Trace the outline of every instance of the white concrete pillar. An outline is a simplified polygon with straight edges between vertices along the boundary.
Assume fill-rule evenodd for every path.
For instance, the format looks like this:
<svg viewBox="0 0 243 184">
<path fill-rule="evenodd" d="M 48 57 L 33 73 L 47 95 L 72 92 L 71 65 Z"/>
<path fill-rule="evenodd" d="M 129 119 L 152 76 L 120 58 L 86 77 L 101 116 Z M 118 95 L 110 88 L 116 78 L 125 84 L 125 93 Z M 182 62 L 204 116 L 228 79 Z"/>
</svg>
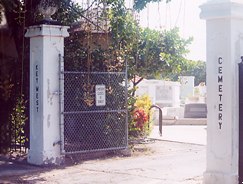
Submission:
<svg viewBox="0 0 243 184">
<path fill-rule="evenodd" d="M 210 0 L 202 6 L 201 18 L 206 19 L 207 33 L 207 103 L 208 107 L 207 146 L 207 162 L 206 171 L 204 174 L 204 184 L 238 184 L 238 171 L 239 143 L 238 139 L 239 131 L 239 114 L 238 110 L 239 105 L 238 90 L 238 64 L 240 61 L 240 57 L 243 53 L 242 41 L 243 31 L 243 4 L 242 0 Z"/>
<path fill-rule="evenodd" d="M 28 162 L 36 165 L 55 164 L 59 164 L 62 162 L 62 158 L 60 150 L 60 115 L 59 90 L 59 56 L 63 57 L 64 51 L 64 37 L 68 36 L 67 27 L 54 25 L 38 25 L 29 27 L 25 36 L 30 38 L 30 149 L 28 155 Z"/>
</svg>

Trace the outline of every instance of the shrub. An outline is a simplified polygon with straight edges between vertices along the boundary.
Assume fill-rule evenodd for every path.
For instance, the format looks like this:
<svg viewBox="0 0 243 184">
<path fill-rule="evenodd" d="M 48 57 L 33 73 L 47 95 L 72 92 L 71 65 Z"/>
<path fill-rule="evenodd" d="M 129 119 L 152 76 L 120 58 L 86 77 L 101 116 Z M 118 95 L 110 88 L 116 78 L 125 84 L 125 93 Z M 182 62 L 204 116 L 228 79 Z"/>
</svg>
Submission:
<svg viewBox="0 0 243 184">
<path fill-rule="evenodd" d="M 142 95 L 144 96 L 136 97 L 131 97 L 134 99 L 130 99 L 129 104 L 128 102 L 129 108 L 129 113 L 130 111 L 129 118 L 129 137 L 145 137 L 149 135 L 151 131 L 151 121 L 150 116 L 151 118 L 151 113 L 150 108 L 152 104 L 150 97 L 147 95 Z"/>
</svg>

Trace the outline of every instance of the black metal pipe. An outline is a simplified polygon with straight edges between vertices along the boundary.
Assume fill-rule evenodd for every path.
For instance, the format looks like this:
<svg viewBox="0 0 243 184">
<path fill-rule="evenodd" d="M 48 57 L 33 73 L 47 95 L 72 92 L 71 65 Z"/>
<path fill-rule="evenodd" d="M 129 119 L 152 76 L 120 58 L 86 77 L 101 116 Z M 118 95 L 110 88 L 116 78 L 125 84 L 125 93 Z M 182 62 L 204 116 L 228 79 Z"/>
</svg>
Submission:
<svg viewBox="0 0 243 184">
<path fill-rule="evenodd" d="M 162 112 L 162 108 L 157 105 L 152 105 L 150 108 L 150 109 L 155 108 L 159 110 L 159 131 L 161 137 L 162 135 L 162 121 L 163 121 L 162 117 L 163 113 Z"/>
</svg>

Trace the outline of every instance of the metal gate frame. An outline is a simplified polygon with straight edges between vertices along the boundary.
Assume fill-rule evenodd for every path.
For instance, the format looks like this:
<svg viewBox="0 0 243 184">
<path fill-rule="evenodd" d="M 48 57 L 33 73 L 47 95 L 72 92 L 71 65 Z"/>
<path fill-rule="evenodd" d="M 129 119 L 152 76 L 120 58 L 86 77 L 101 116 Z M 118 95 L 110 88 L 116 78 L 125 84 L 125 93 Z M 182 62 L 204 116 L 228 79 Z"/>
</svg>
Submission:
<svg viewBox="0 0 243 184">
<path fill-rule="evenodd" d="M 92 72 L 87 74 L 101 76 L 104 75 L 110 76 L 119 75 L 124 75 L 124 82 L 123 86 L 124 88 L 124 92 L 125 104 L 124 108 L 116 109 L 112 109 L 105 107 L 98 108 L 98 110 L 90 109 L 92 110 L 86 110 L 82 109 L 71 111 L 65 111 L 65 94 L 64 87 L 65 79 L 66 75 L 85 75 L 88 73 L 86 72 L 68 71 L 64 71 L 64 66 L 63 62 L 60 62 L 60 80 L 59 87 L 61 92 L 59 96 L 60 98 L 60 122 L 61 144 L 61 153 L 64 154 L 87 153 L 102 151 L 119 150 L 127 148 L 128 144 L 128 121 L 127 102 L 127 98 L 128 94 L 127 89 L 127 67 L 124 72 Z M 65 129 L 67 125 L 67 121 L 68 117 L 77 116 L 84 117 L 88 117 L 89 114 L 90 116 L 103 117 L 113 116 L 118 119 L 116 119 L 116 124 L 120 124 L 118 122 L 125 123 L 122 125 L 124 129 L 124 137 L 120 138 L 120 143 L 115 144 L 114 142 L 108 141 L 110 143 L 106 143 L 106 140 L 100 141 L 104 144 L 106 144 L 109 146 L 99 146 L 92 148 L 85 148 L 81 149 L 71 148 L 69 149 L 67 146 L 67 133 L 65 133 Z M 117 141 L 118 139 L 115 134 L 111 134 L 112 138 Z M 85 123 L 81 123 L 81 121 L 77 121 L 76 123 L 81 124 L 84 128 Z M 76 137 L 75 130 L 71 136 Z M 89 132 L 89 135 L 92 135 L 92 132 Z M 77 129 L 73 126 L 74 130 Z M 83 129 L 80 126 L 79 129 Z M 108 138 L 105 135 L 104 138 Z M 92 122 L 94 119 L 91 118 Z M 106 121 L 102 123 L 107 123 Z M 111 126 L 113 125 L 109 122 Z M 108 106 L 110 105 L 106 104 Z M 100 118 L 95 118 L 98 119 Z M 77 145 L 80 146 L 82 145 Z"/>
<path fill-rule="evenodd" d="M 239 63 L 239 159 L 238 163 L 239 165 L 238 170 L 239 168 L 239 183 L 242 183 L 243 181 L 243 56 L 241 56 L 241 63 Z"/>
</svg>

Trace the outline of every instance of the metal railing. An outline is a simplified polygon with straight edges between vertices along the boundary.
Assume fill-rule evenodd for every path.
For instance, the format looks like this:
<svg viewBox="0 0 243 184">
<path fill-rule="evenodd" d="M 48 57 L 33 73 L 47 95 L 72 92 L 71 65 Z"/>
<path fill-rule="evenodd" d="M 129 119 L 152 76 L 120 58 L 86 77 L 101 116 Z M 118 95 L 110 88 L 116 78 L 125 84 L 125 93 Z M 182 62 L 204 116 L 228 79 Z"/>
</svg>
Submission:
<svg viewBox="0 0 243 184">
<path fill-rule="evenodd" d="M 163 117 L 162 108 L 157 105 L 152 105 L 150 108 L 150 109 L 155 108 L 159 110 L 159 131 L 161 137 L 162 135 L 162 125 Z"/>
</svg>

